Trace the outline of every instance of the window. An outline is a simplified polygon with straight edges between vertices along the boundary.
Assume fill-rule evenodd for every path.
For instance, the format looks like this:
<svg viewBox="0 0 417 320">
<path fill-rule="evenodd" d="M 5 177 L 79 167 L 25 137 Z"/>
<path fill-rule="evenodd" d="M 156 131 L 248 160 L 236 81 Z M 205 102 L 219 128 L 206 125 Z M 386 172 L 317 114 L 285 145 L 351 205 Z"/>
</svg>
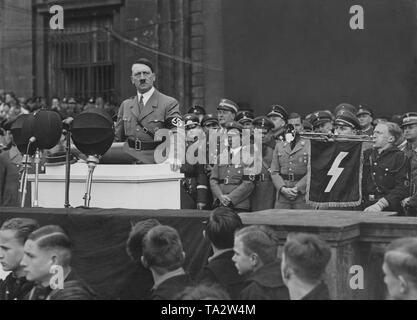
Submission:
<svg viewBox="0 0 417 320">
<path fill-rule="evenodd" d="M 50 93 L 59 95 L 61 97 L 73 97 L 81 99 L 86 99 L 100 96 L 109 102 L 114 96 L 114 75 L 113 48 L 110 34 L 105 30 L 112 27 L 112 16 L 104 16 L 106 17 L 84 18 L 74 19 L 65 21 L 65 29 L 61 32 L 50 32 L 48 42 Z"/>
</svg>

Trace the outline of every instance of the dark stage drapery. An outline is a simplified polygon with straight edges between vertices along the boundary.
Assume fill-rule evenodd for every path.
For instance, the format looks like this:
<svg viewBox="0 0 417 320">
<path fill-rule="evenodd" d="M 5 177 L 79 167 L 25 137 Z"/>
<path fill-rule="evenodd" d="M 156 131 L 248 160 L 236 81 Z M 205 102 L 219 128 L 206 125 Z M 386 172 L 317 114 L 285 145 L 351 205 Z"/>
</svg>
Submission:
<svg viewBox="0 0 417 320">
<path fill-rule="evenodd" d="M 177 229 L 181 237 L 186 255 L 185 267 L 192 275 L 196 275 L 207 261 L 209 254 L 209 243 L 203 239 L 203 221 L 208 218 L 209 213 L 195 210 L 139 210 L 117 209 L 57 209 L 35 208 L 0 208 L 0 224 L 12 217 L 29 217 L 38 220 L 41 225 L 54 224 L 59 225 L 64 228 L 74 242 L 73 266 L 84 280 L 104 299 L 118 299 L 126 284 L 130 278 L 135 278 L 136 267 L 126 253 L 126 241 L 132 225 L 138 221 L 150 218 L 158 219 L 161 224 L 165 224 Z"/>
</svg>

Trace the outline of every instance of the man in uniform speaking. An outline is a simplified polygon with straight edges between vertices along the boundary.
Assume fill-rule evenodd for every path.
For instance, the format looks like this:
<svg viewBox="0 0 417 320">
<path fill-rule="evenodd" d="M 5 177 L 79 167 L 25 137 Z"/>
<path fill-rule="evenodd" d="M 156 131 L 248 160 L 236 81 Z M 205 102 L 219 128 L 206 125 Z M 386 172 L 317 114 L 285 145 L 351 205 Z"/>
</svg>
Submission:
<svg viewBox="0 0 417 320">
<path fill-rule="evenodd" d="M 145 58 L 141 58 L 132 65 L 132 74 L 131 79 L 137 90 L 137 94 L 135 96 L 123 101 L 119 109 L 115 132 L 117 141 L 126 141 L 124 150 L 139 160 L 138 163 L 149 164 L 155 163 L 154 154 L 154 149 L 163 141 L 154 141 L 156 131 L 166 127 L 167 120 L 180 116 L 179 109 L 179 105 L 177 100 L 161 93 L 154 87 L 155 75 L 153 66 L 151 62 Z"/>
</svg>

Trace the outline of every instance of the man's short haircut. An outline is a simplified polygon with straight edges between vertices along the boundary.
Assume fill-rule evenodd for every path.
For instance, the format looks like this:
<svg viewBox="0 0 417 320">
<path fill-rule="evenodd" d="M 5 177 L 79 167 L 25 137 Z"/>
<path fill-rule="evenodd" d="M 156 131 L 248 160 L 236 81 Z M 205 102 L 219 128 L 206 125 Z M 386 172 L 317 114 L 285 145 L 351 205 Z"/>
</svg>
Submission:
<svg viewBox="0 0 417 320">
<path fill-rule="evenodd" d="M 72 243 L 70 239 L 63 229 L 59 226 L 55 225 L 48 225 L 40 228 L 31 233 L 28 237 L 28 240 L 31 240 L 35 242 L 39 248 L 46 249 L 51 249 L 58 248 L 70 250 L 72 249 Z"/>
<path fill-rule="evenodd" d="M 154 73 L 154 69 L 153 65 L 151 61 L 145 58 L 141 58 L 137 60 L 133 63 L 133 65 L 136 64 L 142 64 L 148 66 L 151 70 L 152 73 Z"/>
<path fill-rule="evenodd" d="M 63 229 L 59 226 L 55 225 L 48 225 L 40 228 L 31 233 L 28 237 L 28 240 L 34 241 L 41 250 L 52 250 L 56 249 L 62 252 L 60 255 L 62 265 L 65 266 L 69 265 L 71 261 L 72 251 L 72 243 L 70 239 Z"/>
<path fill-rule="evenodd" d="M 224 249 L 233 248 L 234 239 L 234 235 L 237 230 L 243 227 L 241 219 L 231 208 L 223 207 L 219 207 L 211 212 L 210 216 L 205 229 L 206 235 L 211 242 L 216 248 L 220 249 Z"/>
<path fill-rule="evenodd" d="M 239 238 L 239 240 L 243 243 L 245 255 L 249 255 L 253 253 L 257 254 L 259 258 L 263 264 L 268 264 L 273 262 L 277 260 L 278 244 L 278 238 L 275 232 L 271 227 L 259 225 L 254 225 L 252 226 L 246 227 L 236 232 L 235 238 Z"/>
<path fill-rule="evenodd" d="M 295 234 L 289 234 L 283 249 L 283 252 L 285 256 L 285 263 L 292 268 L 297 276 L 303 280 L 309 282 L 316 282 L 321 278 L 331 257 L 331 251 L 329 245 L 323 240 L 316 235 L 312 234 L 299 233 Z"/>
<path fill-rule="evenodd" d="M 402 238 L 395 240 L 388 246 L 386 251 L 384 260 L 388 266 L 389 270 L 397 277 L 401 275 L 412 283 L 417 288 L 417 237 L 408 237 L 406 238 Z"/>
<path fill-rule="evenodd" d="M 219 284 L 209 283 L 203 283 L 198 285 L 189 287 L 186 288 L 175 297 L 175 300 L 230 300 L 230 296 Z"/>
<path fill-rule="evenodd" d="M 295 119 L 300 119 L 301 121 L 301 117 L 300 114 L 296 113 L 291 113 L 288 118 L 288 120 Z"/>
<path fill-rule="evenodd" d="M 143 255 L 149 267 L 163 268 L 169 271 L 172 271 L 181 267 L 184 261 L 183 248 L 178 232 L 173 228 L 165 225 L 161 225 L 155 227 L 148 231 L 143 240 Z"/>
<path fill-rule="evenodd" d="M 397 123 L 391 122 L 384 122 L 380 124 L 382 125 L 386 125 L 388 130 L 388 133 L 392 136 L 394 137 L 395 141 L 394 140 L 394 145 L 396 145 L 398 141 L 399 141 L 403 134 L 403 133 L 400 127 Z"/>
<path fill-rule="evenodd" d="M 23 245 L 28 238 L 29 235 L 34 231 L 39 228 L 39 225 L 37 221 L 33 219 L 27 218 L 13 218 L 4 222 L 1 227 L 0 230 L 10 230 L 15 232 L 15 236 L 19 241 L 22 245 Z"/>
<path fill-rule="evenodd" d="M 139 261 L 142 254 L 142 245 L 143 239 L 150 229 L 161 224 L 155 219 L 145 219 L 147 220 L 140 221 L 133 225 L 130 232 L 126 245 L 126 249 L 129 256 L 134 262 Z"/>
</svg>

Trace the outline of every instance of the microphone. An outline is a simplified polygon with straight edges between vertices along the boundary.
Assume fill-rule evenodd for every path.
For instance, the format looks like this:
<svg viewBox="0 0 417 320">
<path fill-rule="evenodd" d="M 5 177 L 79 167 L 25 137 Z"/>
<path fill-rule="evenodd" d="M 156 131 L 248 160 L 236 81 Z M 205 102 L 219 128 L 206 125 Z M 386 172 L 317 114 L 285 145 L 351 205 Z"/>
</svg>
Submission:
<svg viewBox="0 0 417 320">
<path fill-rule="evenodd" d="M 36 142 L 36 137 L 32 136 L 29 140 L 29 144 L 30 142 L 31 144 L 35 142 Z"/>
<path fill-rule="evenodd" d="M 63 127 L 64 130 L 69 131 L 71 127 L 72 123 L 75 120 L 73 119 L 75 118 L 69 117 L 67 118 L 62 121 Z"/>
</svg>

